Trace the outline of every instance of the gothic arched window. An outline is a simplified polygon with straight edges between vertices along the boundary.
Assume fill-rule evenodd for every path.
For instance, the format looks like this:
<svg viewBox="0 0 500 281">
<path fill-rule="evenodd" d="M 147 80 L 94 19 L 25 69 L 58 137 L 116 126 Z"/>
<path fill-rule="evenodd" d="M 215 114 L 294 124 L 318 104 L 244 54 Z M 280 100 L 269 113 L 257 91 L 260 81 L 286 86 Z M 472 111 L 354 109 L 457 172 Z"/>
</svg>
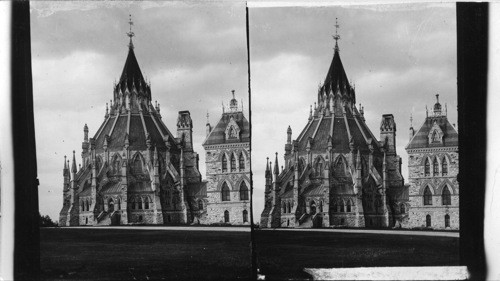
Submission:
<svg viewBox="0 0 500 281">
<path fill-rule="evenodd" d="M 349 200 L 347 201 L 346 212 L 351 212 L 351 207 L 352 203 L 351 205 L 351 200 Z"/>
<path fill-rule="evenodd" d="M 134 198 L 131 198 L 130 200 L 130 204 L 132 209 L 136 209 L 136 207 L 135 203 L 136 203 Z"/>
<path fill-rule="evenodd" d="M 287 211 L 286 206 L 287 208 L 286 203 L 287 202 L 283 202 L 282 206 L 283 212 L 284 213 L 288 212 Z"/>
<path fill-rule="evenodd" d="M 236 170 L 236 162 L 234 154 L 232 152 L 230 162 L 231 168 L 231 172 L 235 172 Z"/>
<path fill-rule="evenodd" d="M 344 201 L 342 200 L 340 200 L 340 212 L 344 212 L 345 211 L 344 208 Z"/>
<path fill-rule="evenodd" d="M 227 172 L 227 159 L 225 154 L 223 154 L 222 159 L 222 172 Z"/>
<path fill-rule="evenodd" d="M 451 205 L 451 194 L 447 186 L 446 185 L 443 189 L 442 194 L 442 205 Z"/>
<path fill-rule="evenodd" d="M 450 217 L 447 213 L 445 216 L 445 227 L 450 227 Z"/>
<path fill-rule="evenodd" d="M 315 170 L 315 175 L 316 177 L 320 177 L 322 174 L 323 164 L 321 160 L 319 158 L 317 162 L 316 161 Z"/>
<path fill-rule="evenodd" d="M 81 202 L 81 210 L 82 212 L 85 211 L 85 204 L 83 200 Z"/>
<path fill-rule="evenodd" d="M 248 222 L 248 212 L 249 211 L 245 210 L 243 212 L 243 220 L 244 224 L 246 222 Z"/>
<path fill-rule="evenodd" d="M 426 177 L 430 176 L 430 164 L 428 159 L 426 159 L 425 162 L 424 173 Z"/>
<path fill-rule="evenodd" d="M 426 215 L 426 227 L 431 227 L 431 216 L 430 215 Z"/>
<path fill-rule="evenodd" d="M 423 197 L 424 201 L 424 205 L 432 205 L 432 194 L 429 187 L 427 186 L 424 191 L 424 195 Z"/>
<path fill-rule="evenodd" d="M 115 175 L 120 174 L 120 158 L 117 156 L 116 155 L 113 161 L 113 172 Z"/>
<path fill-rule="evenodd" d="M 87 198 L 85 205 L 85 211 L 89 211 L 89 204 L 90 206 L 89 201 Z"/>
<path fill-rule="evenodd" d="M 445 157 L 443 157 L 442 164 L 442 175 L 445 176 L 447 175 L 448 171 L 448 165 Z"/>
<path fill-rule="evenodd" d="M 337 200 L 333 201 L 332 208 L 333 212 L 337 212 L 337 211 L 338 207 L 337 209 L 338 204 L 337 206 L 337 201 L 335 201 Z"/>
<path fill-rule="evenodd" d="M 292 212 L 291 210 L 292 206 L 291 208 L 291 204 L 289 201 L 287 204 L 287 213 L 291 213 Z"/>
<path fill-rule="evenodd" d="M 433 164 L 433 176 L 438 176 L 439 172 L 439 165 L 437 159 L 438 158 L 435 158 Z"/>
<path fill-rule="evenodd" d="M 224 182 L 222 186 L 221 194 L 222 196 L 222 201 L 230 201 L 230 191 L 228 186 L 226 182 Z"/>
<path fill-rule="evenodd" d="M 245 170 L 245 160 L 243 156 L 243 154 L 244 153 L 240 152 L 239 159 L 239 170 L 241 171 Z"/>
<path fill-rule="evenodd" d="M 247 186 L 245 182 L 243 180 L 242 183 L 240 185 L 240 200 L 249 200 L 249 191 Z"/>
<path fill-rule="evenodd" d="M 145 197 L 144 200 L 144 209 L 149 209 L 149 202 L 150 204 L 149 200 L 149 197 Z"/>
<path fill-rule="evenodd" d="M 143 209 L 143 204 L 142 199 L 140 196 L 137 200 L 138 204 L 138 209 L 141 210 Z"/>
<path fill-rule="evenodd" d="M 225 223 L 229 223 L 229 211 L 226 210 L 224 213 L 224 221 Z"/>
<path fill-rule="evenodd" d="M 142 174 L 143 170 L 142 162 L 140 158 L 140 156 L 136 156 L 133 163 L 132 168 L 133 173 L 137 175 L 138 174 Z"/>
</svg>

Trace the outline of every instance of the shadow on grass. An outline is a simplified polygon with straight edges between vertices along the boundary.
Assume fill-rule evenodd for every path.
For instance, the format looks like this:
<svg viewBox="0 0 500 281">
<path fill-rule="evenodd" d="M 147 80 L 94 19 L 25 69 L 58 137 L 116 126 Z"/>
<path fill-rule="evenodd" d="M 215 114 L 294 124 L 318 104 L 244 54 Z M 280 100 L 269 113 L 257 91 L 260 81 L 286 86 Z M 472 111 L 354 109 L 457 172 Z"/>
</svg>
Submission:
<svg viewBox="0 0 500 281">
<path fill-rule="evenodd" d="M 250 234 L 246 232 L 194 231 L 175 230 L 99 229 L 74 229 L 54 228 L 56 229 L 41 229 L 41 258 L 42 280 L 139 280 L 229 280 L 240 279 L 247 280 L 251 278 Z"/>
<path fill-rule="evenodd" d="M 268 230 L 264 231 L 257 230 L 254 236 L 256 240 L 258 265 L 261 274 L 265 275 L 267 280 L 274 280 L 304 278 L 310 278 L 308 274 L 303 271 L 304 268 L 326 268 L 392 266 L 442 266 L 459 264 L 459 239 L 450 237 L 435 237 L 408 235 L 375 234 L 367 233 L 310 232 L 278 231 Z"/>
</svg>

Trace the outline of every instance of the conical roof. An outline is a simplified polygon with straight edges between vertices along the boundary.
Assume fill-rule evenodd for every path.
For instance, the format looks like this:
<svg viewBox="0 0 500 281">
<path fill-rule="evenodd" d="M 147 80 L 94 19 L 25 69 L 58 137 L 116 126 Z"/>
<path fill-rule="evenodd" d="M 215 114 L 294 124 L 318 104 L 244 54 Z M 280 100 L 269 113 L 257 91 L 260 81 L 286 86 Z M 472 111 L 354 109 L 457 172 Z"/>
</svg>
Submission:
<svg viewBox="0 0 500 281">
<path fill-rule="evenodd" d="M 350 90 L 350 87 L 348 79 L 341 61 L 338 49 L 336 47 L 333 58 L 331 63 L 327 74 L 325 80 L 323 87 L 325 92 L 329 93 L 331 89 L 334 93 L 337 88 L 342 90 L 345 89 Z"/>
<path fill-rule="evenodd" d="M 137 60 L 134 52 L 133 48 L 129 48 L 129 52 L 119 81 L 119 84 L 125 83 L 130 89 L 135 82 L 137 88 L 140 84 L 145 85 L 146 83 L 144 79 Z"/>
</svg>

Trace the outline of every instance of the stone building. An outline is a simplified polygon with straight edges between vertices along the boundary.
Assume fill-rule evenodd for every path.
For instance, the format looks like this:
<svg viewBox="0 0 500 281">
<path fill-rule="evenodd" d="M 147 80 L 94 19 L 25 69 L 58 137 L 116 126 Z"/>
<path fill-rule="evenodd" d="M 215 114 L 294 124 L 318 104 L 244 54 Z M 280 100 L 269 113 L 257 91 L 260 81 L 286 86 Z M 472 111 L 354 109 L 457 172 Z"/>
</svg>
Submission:
<svg viewBox="0 0 500 281">
<path fill-rule="evenodd" d="M 447 110 L 442 111 L 442 107 L 439 101 L 439 95 L 435 95 L 437 100 L 434 106 L 432 115 L 427 114 L 425 121 L 417 131 L 411 126 L 409 132 L 410 140 L 406 148 L 409 158 L 408 166 L 409 174 L 409 202 L 400 206 L 409 212 L 409 219 L 402 225 L 406 227 L 428 227 L 436 229 L 459 229 L 459 185 L 457 179 L 459 164 L 458 141 L 458 132 L 455 125 L 451 125 L 447 117 Z"/>
<path fill-rule="evenodd" d="M 356 108 L 356 99 L 355 90 L 348 79 L 340 58 L 338 45 L 336 41 L 333 58 L 324 81 L 317 91 L 317 104 L 311 107 L 308 122 L 296 139 L 292 141 L 292 129 L 288 126 L 284 157 L 284 167 L 280 173 L 277 152 L 274 164 L 268 161 L 266 169 L 265 204 L 260 223 L 261 227 L 321 227 L 338 226 L 361 227 L 387 227 L 398 225 L 405 216 L 398 207 L 405 199 L 407 192 L 401 172 L 401 160 L 396 151 L 396 124 L 392 114 L 383 114 L 380 126 L 380 142 L 366 125 L 362 106 Z"/>
<path fill-rule="evenodd" d="M 114 86 L 112 95 L 113 99 L 106 108 L 103 122 L 93 137 L 89 138 L 89 129 L 85 124 L 82 148 L 82 165 L 77 168 L 74 150 L 71 166 L 65 156 L 63 175 L 64 180 L 63 197 L 63 205 L 58 222 L 61 226 L 88 225 L 153 224 L 186 224 L 200 220 L 206 213 L 205 205 L 198 203 L 206 200 L 206 182 L 202 181 L 198 166 L 198 155 L 193 149 L 192 131 L 193 127 L 189 111 L 180 111 L 177 120 L 177 136 L 172 134 L 161 119 L 159 104 L 152 105 L 151 84 L 144 79 L 134 52 L 132 39 L 133 33 L 129 32 L 130 40 L 128 54 L 120 79 Z"/>
<path fill-rule="evenodd" d="M 224 109 L 221 117 L 213 129 L 207 119 L 207 137 L 203 144 L 206 154 L 207 199 L 207 223 L 250 224 L 249 212 L 250 208 L 250 138 L 249 123 L 243 113 L 243 108 L 238 107 L 238 103 L 234 96 L 234 90 L 232 90 L 233 97 L 230 102 L 228 109 Z"/>
</svg>

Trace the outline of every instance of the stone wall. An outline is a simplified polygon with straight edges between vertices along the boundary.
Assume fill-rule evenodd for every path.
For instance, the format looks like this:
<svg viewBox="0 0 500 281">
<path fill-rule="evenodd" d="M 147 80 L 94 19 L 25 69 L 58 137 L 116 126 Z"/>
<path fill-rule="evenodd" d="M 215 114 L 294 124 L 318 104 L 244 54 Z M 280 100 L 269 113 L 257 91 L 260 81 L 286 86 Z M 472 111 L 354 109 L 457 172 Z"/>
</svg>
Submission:
<svg viewBox="0 0 500 281">
<path fill-rule="evenodd" d="M 245 224 L 250 224 L 250 162 L 249 143 L 238 143 L 233 145 L 222 144 L 220 145 L 212 145 L 205 148 L 206 152 L 206 168 L 207 190 L 207 218 L 199 223 L 216 224 L 225 223 L 225 219 L 224 215 L 225 211 L 229 211 L 229 224 L 234 224 L 238 225 Z M 244 167 L 240 167 L 238 159 L 236 157 L 236 171 L 231 171 L 230 158 L 233 153 L 238 157 L 242 152 L 244 156 Z M 230 201 L 222 201 L 222 186 L 225 181 L 230 190 Z M 240 200 L 240 185 L 244 181 L 248 189 L 248 200 Z M 227 163 L 227 171 L 222 171 L 222 157 L 224 153 L 226 155 Z M 247 211 L 247 223 L 243 219 L 243 211 Z"/>
<path fill-rule="evenodd" d="M 447 214 L 450 218 L 450 229 L 459 229 L 459 185 L 457 179 L 459 164 L 459 156 L 457 148 L 444 147 L 444 148 L 421 149 L 409 151 L 409 201 L 408 220 L 402 221 L 402 227 L 409 228 L 415 228 L 426 227 L 426 216 L 429 215 L 431 219 L 431 228 L 436 229 L 445 229 L 445 217 Z M 451 205 L 442 205 L 442 191 L 446 185 L 451 193 Z M 432 194 L 432 205 L 424 205 L 424 190 L 428 186 Z M 439 162 L 439 173 L 434 177 L 432 162 L 436 156 Z M 441 162 L 444 156 L 448 159 L 448 171 L 447 175 L 443 175 L 442 166 Z M 427 177 L 425 174 L 425 158 L 430 159 L 430 173 Z"/>
</svg>

